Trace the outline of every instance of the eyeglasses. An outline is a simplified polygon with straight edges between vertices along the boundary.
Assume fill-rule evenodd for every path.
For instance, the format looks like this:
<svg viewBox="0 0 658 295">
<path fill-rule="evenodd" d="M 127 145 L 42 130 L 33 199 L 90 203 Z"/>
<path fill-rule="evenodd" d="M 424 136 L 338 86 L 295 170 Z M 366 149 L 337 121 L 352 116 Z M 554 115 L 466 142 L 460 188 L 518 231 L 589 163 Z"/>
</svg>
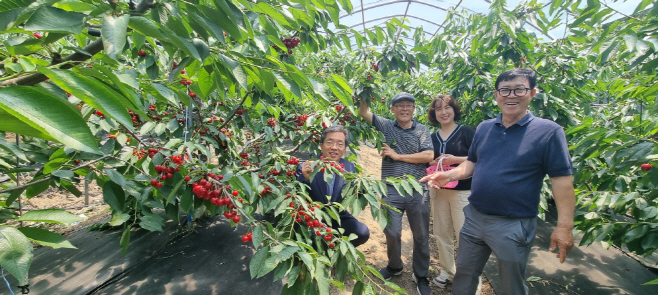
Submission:
<svg viewBox="0 0 658 295">
<path fill-rule="evenodd" d="M 334 147 L 334 146 L 338 148 L 344 148 L 345 146 L 346 145 L 342 142 L 337 142 L 327 141 L 323 143 L 328 147 Z"/>
<path fill-rule="evenodd" d="M 532 90 L 529 88 L 521 88 L 513 89 L 503 88 L 499 88 L 501 89 L 496 89 L 499 93 L 499 94 L 504 97 L 511 96 L 509 95 L 513 92 L 515 96 L 521 96 L 526 95 L 529 90 Z"/>
<path fill-rule="evenodd" d="M 393 106 L 399 109 L 411 109 L 415 108 L 415 105 L 411 104 L 409 105 L 395 105 Z"/>
</svg>

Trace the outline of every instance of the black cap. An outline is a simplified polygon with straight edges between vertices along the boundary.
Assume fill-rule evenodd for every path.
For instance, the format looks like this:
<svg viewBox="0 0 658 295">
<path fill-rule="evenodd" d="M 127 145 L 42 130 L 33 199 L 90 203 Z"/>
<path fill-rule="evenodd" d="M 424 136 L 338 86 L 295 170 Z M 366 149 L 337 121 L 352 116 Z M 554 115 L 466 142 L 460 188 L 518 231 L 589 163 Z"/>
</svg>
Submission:
<svg viewBox="0 0 658 295">
<path fill-rule="evenodd" d="M 396 103 L 404 100 L 408 100 L 415 104 L 415 99 L 413 95 L 409 93 L 403 92 L 401 92 L 397 94 L 391 99 L 391 106 L 395 105 Z"/>
</svg>

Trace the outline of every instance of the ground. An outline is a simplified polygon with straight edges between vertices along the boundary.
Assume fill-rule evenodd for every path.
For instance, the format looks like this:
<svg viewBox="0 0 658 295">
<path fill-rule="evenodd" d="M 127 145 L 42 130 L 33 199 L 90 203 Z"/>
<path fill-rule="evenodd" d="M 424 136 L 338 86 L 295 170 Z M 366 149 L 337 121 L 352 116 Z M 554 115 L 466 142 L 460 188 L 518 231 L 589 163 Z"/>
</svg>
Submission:
<svg viewBox="0 0 658 295">
<path fill-rule="evenodd" d="M 52 208 L 61 208 L 84 218 L 84 220 L 75 224 L 71 227 L 55 227 L 51 229 L 64 234 L 71 231 L 96 223 L 109 216 L 109 207 L 103 202 L 102 189 L 93 182 L 89 184 L 89 204 L 85 204 L 84 195 L 78 198 L 65 191 L 56 191 L 51 188 L 42 194 L 29 200 L 23 199 L 23 206 L 24 210 Z M 366 261 L 377 269 L 386 266 L 387 262 L 385 237 L 382 230 L 369 214 L 370 210 L 365 209 L 357 218 L 371 229 L 371 236 L 369 241 L 358 248 L 366 257 Z M 404 289 L 410 294 L 417 294 L 416 285 L 412 280 L 411 261 L 413 244 L 411 232 L 405 217 L 403 224 L 403 246 L 402 250 L 404 263 L 407 266 L 401 276 L 394 277 L 391 281 Z M 359 160 L 359 164 L 364 168 L 365 172 L 376 176 L 380 176 L 381 159 L 375 149 L 362 145 Z M 434 276 L 438 275 L 439 270 L 437 245 L 435 240 L 431 237 L 430 241 L 431 253 L 431 260 L 430 273 Z M 332 290 L 331 295 L 347 295 L 352 293 L 353 282 L 345 282 L 345 290 L 342 291 L 335 286 Z M 432 295 L 449 294 L 451 284 L 445 290 L 432 285 Z M 483 290 L 482 294 L 494 294 L 487 280 L 484 278 Z M 84 193 L 84 185 L 80 184 L 78 188 Z"/>
</svg>

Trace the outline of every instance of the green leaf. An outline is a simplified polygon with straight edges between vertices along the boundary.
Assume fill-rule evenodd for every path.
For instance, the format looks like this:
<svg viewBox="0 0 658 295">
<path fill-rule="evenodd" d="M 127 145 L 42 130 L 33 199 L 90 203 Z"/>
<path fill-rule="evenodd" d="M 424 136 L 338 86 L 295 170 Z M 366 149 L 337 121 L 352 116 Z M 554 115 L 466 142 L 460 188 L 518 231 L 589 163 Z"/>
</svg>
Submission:
<svg viewBox="0 0 658 295">
<path fill-rule="evenodd" d="M 125 255 L 127 251 L 130 239 L 130 232 L 131 228 L 132 227 L 128 226 L 124 229 L 120 242 L 120 243 L 122 254 L 123 255 Z"/>
<path fill-rule="evenodd" d="M 5 150 L 11 153 L 20 159 L 24 161 L 28 161 L 28 160 L 22 150 L 20 149 L 16 143 L 10 143 L 1 138 L 0 139 L 0 148 Z"/>
<path fill-rule="evenodd" d="M 248 84 L 247 74 L 242 67 L 242 65 L 238 62 L 220 53 L 216 54 L 221 60 L 220 64 L 224 65 L 229 72 L 233 74 L 234 77 L 239 84 L 243 89 L 248 90 Z"/>
<path fill-rule="evenodd" d="M 357 281 L 354 286 L 353 289 L 352 294 L 355 295 L 361 295 L 363 294 L 365 290 L 365 286 L 363 282 L 359 281 Z"/>
<path fill-rule="evenodd" d="M 21 232 L 30 240 L 44 246 L 48 246 L 56 249 L 59 248 L 69 248 L 78 249 L 70 243 L 65 237 L 61 235 L 44 229 L 28 227 L 20 227 L 17 229 Z"/>
<path fill-rule="evenodd" d="M 134 130 L 132 120 L 126 109 L 126 107 L 119 98 L 123 96 L 99 82 L 68 70 L 51 69 L 42 67 L 38 70 L 52 80 L 52 81 L 65 90 L 96 109 L 101 111 L 105 116 L 109 116 L 115 119 L 130 130 Z"/>
<path fill-rule="evenodd" d="M 267 258 L 269 250 L 269 247 L 263 247 L 252 257 L 249 266 L 249 268 L 252 279 L 256 278 L 260 271 L 263 267 Z"/>
<path fill-rule="evenodd" d="M 174 105 L 178 105 L 180 103 L 179 102 L 176 95 L 174 91 L 170 89 L 166 86 L 162 84 L 158 83 L 152 83 L 152 85 L 158 92 L 161 95 L 172 104 Z"/>
<path fill-rule="evenodd" d="M 130 219 L 131 217 L 131 215 L 127 213 L 123 213 L 119 214 L 116 214 L 112 216 L 112 218 L 109 223 L 112 226 L 118 226 L 124 223 Z"/>
<path fill-rule="evenodd" d="M 181 179 L 174 187 L 173 189 L 167 198 L 165 204 L 166 205 L 170 203 L 174 196 L 178 194 L 178 191 L 181 186 L 184 182 L 184 179 Z"/>
<path fill-rule="evenodd" d="M 299 98 L 302 98 L 302 96 L 300 88 L 298 84 L 293 80 L 292 80 L 278 72 L 273 73 L 273 74 L 279 82 L 280 85 L 282 85 L 288 90 L 292 93 Z"/>
<path fill-rule="evenodd" d="M 70 224 L 84 219 L 63 209 L 42 209 L 38 210 L 32 210 L 25 213 L 17 219 L 20 221 L 24 221 L 41 222 L 63 224 Z"/>
<path fill-rule="evenodd" d="M 119 57 L 125 46 L 126 40 L 126 32 L 130 18 L 130 14 L 125 14 L 125 15 L 118 17 L 111 15 L 104 15 L 101 28 L 101 35 L 105 53 L 109 55 L 111 58 L 116 59 Z"/>
<path fill-rule="evenodd" d="M 168 39 L 162 32 L 158 27 L 153 20 L 144 17 L 138 16 L 134 16 L 129 19 L 128 27 L 144 35 L 149 36 L 161 41 L 167 41 Z"/>
<path fill-rule="evenodd" d="M 80 13 L 67 11 L 54 7 L 46 6 L 42 6 L 36 10 L 25 24 L 25 30 L 30 31 L 44 31 L 51 32 L 70 33 L 77 34 L 81 33 L 85 25 L 84 20 L 87 15 Z"/>
<path fill-rule="evenodd" d="M 28 271 L 33 258 L 33 246 L 25 235 L 15 228 L 8 226 L 0 226 L 0 265 L 4 268 L 16 278 L 21 286 L 28 283 Z"/>
<path fill-rule="evenodd" d="M 52 137 L 48 134 L 41 131 L 22 121 L 18 118 L 9 113 L 0 107 L 0 118 L 2 118 L 2 121 L 0 121 L 0 130 L 12 132 L 18 134 L 39 138 L 51 141 L 57 141 Z"/>
<path fill-rule="evenodd" d="M 119 212 L 123 212 L 125 204 L 125 195 L 124 191 L 122 187 L 116 183 L 112 181 L 106 181 L 103 187 L 103 199 L 114 211 Z"/>
<path fill-rule="evenodd" d="M 253 228 L 252 233 L 252 240 L 253 244 L 256 249 L 259 247 L 262 242 L 264 238 L 263 231 L 264 230 L 262 226 L 260 224 Z"/>
<path fill-rule="evenodd" d="M 329 295 L 331 287 L 330 281 L 331 281 L 326 265 L 322 264 L 319 260 L 316 260 L 315 277 L 317 284 L 317 288 L 320 295 Z"/>
<path fill-rule="evenodd" d="M 139 219 L 141 220 L 139 224 L 141 227 L 150 231 L 162 231 L 162 227 L 163 227 L 165 222 L 164 220 L 160 215 L 152 213 L 144 212 L 145 211 L 142 212 L 143 216 Z"/>
<path fill-rule="evenodd" d="M 102 154 L 95 139 L 85 121 L 80 115 L 76 108 L 67 102 L 63 101 L 49 93 L 41 92 L 32 87 L 23 86 L 0 88 L 0 108 L 29 125 L 33 129 L 28 131 L 37 130 L 48 135 L 52 138 L 72 148 L 96 154 Z M 0 125 L 0 130 L 5 130 L 5 119 L 4 116 Z M 20 135 L 22 130 L 17 130 Z"/>
<path fill-rule="evenodd" d="M 180 198 L 180 207 L 183 212 L 190 214 L 192 209 L 193 209 L 194 204 L 194 200 L 191 188 L 187 188 L 183 193 Z"/>
<path fill-rule="evenodd" d="M 233 13 L 228 5 L 224 0 L 218 0 L 214 1 L 218 9 L 204 8 L 202 12 L 209 19 L 220 27 L 232 37 L 239 41 L 243 38 L 241 31 L 237 24 L 236 20 Z"/>
<path fill-rule="evenodd" d="M 106 173 L 111 180 L 122 187 L 125 187 L 126 184 L 126 180 L 123 175 L 122 175 L 114 169 L 110 168 L 105 168 L 103 171 Z"/>
</svg>

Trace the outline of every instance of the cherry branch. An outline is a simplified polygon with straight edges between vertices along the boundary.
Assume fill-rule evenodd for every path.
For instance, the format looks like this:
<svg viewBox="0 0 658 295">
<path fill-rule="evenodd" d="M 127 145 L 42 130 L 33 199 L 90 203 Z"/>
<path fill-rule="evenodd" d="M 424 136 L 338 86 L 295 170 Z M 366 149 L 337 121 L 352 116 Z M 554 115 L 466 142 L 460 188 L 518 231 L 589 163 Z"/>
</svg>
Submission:
<svg viewBox="0 0 658 295">
<path fill-rule="evenodd" d="M 34 185 L 52 180 L 55 177 L 51 176 L 50 176 L 45 178 L 41 179 L 28 183 L 18 186 L 10 188 L 4 190 L 0 190 L 0 194 L 14 191 L 23 189 L 28 187 Z M 112 157 L 111 155 L 106 155 L 102 157 L 79 166 L 69 170 L 70 171 L 74 171 L 94 164 L 104 159 Z"/>
<path fill-rule="evenodd" d="M 97 53 L 101 52 L 104 48 L 103 45 L 102 38 L 98 38 L 85 47 L 80 51 L 72 54 L 58 61 L 53 61 L 49 66 L 66 63 L 59 68 L 61 69 L 68 69 L 89 59 Z M 44 81 L 48 78 L 40 72 L 26 76 L 18 77 L 0 82 L 0 87 L 15 85 L 31 86 Z M 155 0 L 142 0 L 137 6 L 135 12 L 141 14 L 151 7 Z"/>
<path fill-rule="evenodd" d="M 262 134 L 255 138 L 245 143 L 245 144 L 238 153 L 238 154 L 242 154 L 249 146 L 258 140 L 259 140 L 266 136 L 265 132 L 264 134 L 263 132 Z"/>
<path fill-rule="evenodd" d="M 217 128 L 220 129 L 221 129 L 225 127 L 235 115 L 236 113 L 244 103 L 249 95 L 250 94 L 254 91 L 247 91 L 242 99 L 242 100 L 236 107 L 231 114 L 225 121 L 222 125 Z"/>
</svg>

